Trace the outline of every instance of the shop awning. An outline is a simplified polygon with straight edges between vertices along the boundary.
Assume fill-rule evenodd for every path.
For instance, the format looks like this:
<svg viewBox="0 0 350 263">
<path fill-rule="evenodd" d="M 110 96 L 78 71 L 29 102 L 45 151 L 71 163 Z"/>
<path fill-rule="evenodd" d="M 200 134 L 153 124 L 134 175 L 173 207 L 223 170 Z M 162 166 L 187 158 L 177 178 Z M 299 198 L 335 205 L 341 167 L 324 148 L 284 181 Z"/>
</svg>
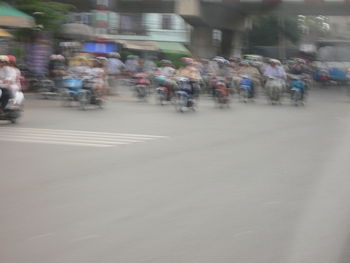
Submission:
<svg viewBox="0 0 350 263">
<path fill-rule="evenodd" d="M 156 42 L 150 41 L 146 41 L 128 40 L 116 40 L 117 43 L 122 44 L 125 48 L 130 49 L 136 50 L 151 51 L 158 51 L 159 49 Z"/>
<path fill-rule="evenodd" d="M 0 28 L 0 37 L 11 38 L 14 36 L 12 35 L 5 30 Z"/>
<path fill-rule="evenodd" d="M 160 50 L 165 53 L 183 54 L 190 54 L 190 52 L 183 44 L 175 42 L 157 42 L 157 45 Z"/>
<path fill-rule="evenodd" d="M 0 2 L 0 26 L 14 27 L 19 28 L 31 28 L 35 26 L 35 23 L 34 18 L 12 7 L 11 6 L 4 2 Z"/>
</svg>

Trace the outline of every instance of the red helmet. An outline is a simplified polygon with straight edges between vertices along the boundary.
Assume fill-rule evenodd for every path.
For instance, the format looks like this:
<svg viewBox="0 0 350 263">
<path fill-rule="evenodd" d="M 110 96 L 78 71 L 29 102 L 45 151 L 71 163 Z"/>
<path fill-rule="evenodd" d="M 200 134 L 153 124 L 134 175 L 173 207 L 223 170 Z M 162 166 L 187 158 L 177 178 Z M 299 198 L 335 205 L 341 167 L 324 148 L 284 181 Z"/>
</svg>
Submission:
<svg viewBox="0 0 350 263">
<path fill-rule="evenodd" d="M 8 55 L 7 57 L 9 62 L 15 64 L 16 62 L 16 58 L 14 56 Z"/>
</svg>

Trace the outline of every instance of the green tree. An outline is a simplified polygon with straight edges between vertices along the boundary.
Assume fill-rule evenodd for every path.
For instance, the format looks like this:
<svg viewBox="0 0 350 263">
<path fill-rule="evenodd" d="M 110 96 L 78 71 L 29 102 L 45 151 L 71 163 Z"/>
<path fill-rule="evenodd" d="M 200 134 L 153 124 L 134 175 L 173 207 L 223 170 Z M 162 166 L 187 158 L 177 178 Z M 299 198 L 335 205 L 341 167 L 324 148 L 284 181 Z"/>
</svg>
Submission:
<svg viewBox="0 0 350 263">
<path fill-rule="evenodd" d="M 326 37 L 330 32 L 329 18 L 324 16 L 307 16 L 299 15 L 298 18 L 298 25 L 303 35 L 303 37 L 309 40 L 315 40 L 319 38 Z"/>
<path fill-rule="evenodd" d="M 65 20 L 67 14 L 74 9 L 74 6 L 70 4 L 66 4 L 52 1 L 42 0 L 7 0 L 7 2 L 15 7 L 21 11 L 35 18 L 36 28 L 35 26 L 34 30 L 22 29 L 18 30 L 17 34 L 18 38 L 23 39 L 30 38 L 36 31 L 41 30 L 48 32 L 56 33 L 60 27 L 60 26 Z"/>
<path fill-rule="evenodd" d="M 248 34 L 248 41 L 250 47 L 257 46 L 274 46 L 278 44 L 280 34 L 281 34 L 292 43 L 297 43 L 301 35 L 301 31 L 299 27 L 297 18 L 293 17 L 283 18 L 284 27 L 280 24 L 277 16 L 258 16 L 253 19 L 253 25 L 251 29 Z"/>
</svg>

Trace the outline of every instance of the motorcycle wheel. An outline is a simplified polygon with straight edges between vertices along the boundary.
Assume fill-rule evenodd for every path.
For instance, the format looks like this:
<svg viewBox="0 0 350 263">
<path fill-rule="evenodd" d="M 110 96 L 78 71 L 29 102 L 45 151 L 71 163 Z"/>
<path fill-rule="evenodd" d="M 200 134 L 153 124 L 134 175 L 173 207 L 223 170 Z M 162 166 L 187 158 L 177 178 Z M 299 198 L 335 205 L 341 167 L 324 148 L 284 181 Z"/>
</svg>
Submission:
<svg viewBox="0 0 350 263">
<path fill-rule="evenodd" d="M 96 104 L 97 105 L 99 109 L 103 109 L 103 103 L 102 99 L 97 99 Z"/>
<path fill-rule="evenodd" d="M 164 106 L 165 104 L 165 95 L 163 93 L 159 93 L 158 96 L 158 101 L 161 106 Z"/>
<path fill-rule="evenodd" d="M 71 99 L 72 99 L 70 94 L 68 93 L 70 92 L 64 91 L 61 94 L 61 103 L 63 107 L 66 107 L 71 106 Z"/>
<path fill-rule="evenodd" d="M 240 101 L 246 103 L 248 102 L 249 95 L 249 91 L 245 89 L 241 89 L 243 90 L 240 90 L 239 97 Z"/>
<path fill-rule="evenodd" d="M 300 99 L 301 101 L 301 95 L 299 91 L 293 91 L 292 96 L 292 102 L 294 106 L 298 106 L 299 104 Z"/>
<path fill-rule="evenodd" d="M 176 111 L 180 112 L 184 112 L 184 108 L 185 109 L 187 104 L 187 100 L 184 96 L 180 95 L 176 98 L 175 107 Z"/>
<path fill-rule="evenodd" d="M 87 105 L 90 104 L 91 96 L 89 92 L 88 91 L 84 91 L 79 94 L 79 98 L 78 98 L 80 106 L 81 111 L 82 110 L 86 110 L 87 109 Z"/>
<path fill-rule="evenodd" d="M 219 108 L 223 108 L 223 107 L 225 103 L 225 99 L 224 95 L 220 92 L 217 92 L 216 95 L 216 102 L 219 107 Z"/>
</svg>

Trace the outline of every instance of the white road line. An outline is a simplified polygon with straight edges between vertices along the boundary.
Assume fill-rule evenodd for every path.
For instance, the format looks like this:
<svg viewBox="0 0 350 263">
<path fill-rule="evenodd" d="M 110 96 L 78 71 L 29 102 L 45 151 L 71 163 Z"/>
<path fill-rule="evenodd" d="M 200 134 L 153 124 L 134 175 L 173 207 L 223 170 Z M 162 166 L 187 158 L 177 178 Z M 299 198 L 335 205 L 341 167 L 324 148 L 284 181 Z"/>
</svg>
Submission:
<svg viewBox="0 0 350 263">
<path fill-rule="evenodd" d="M 32 128 L 20 128 L 16 127 L 12 128 L 4 127 L 0 129 L 0 141 L 10 141 L 53 144 L 74 145 L 79 146 L 102 147 L 110 147 L 118 145 L 124 145 L 145 142 L 151 140 L 166 138 L 168 137 L 164 136 L 146 135 L 119 133 L 93 132 L 91 131 L 67 130 L 44 129 Z"/>
<path fill-rule="evenodd" d="M 65 145 L 80 146 L 99 147 L 113 147 L 113 145 L 94 144 L 90 143 L 79 143 L 60 141 L 56 141 L 52 140 L 48 141 L 31 139 L 21 139 L 15 138 L 17 139 L 5 138 L 1 138 L 0 136 L 0 141 L 22 142 L 35 143 L 51 144 L 60 145 Z"/>
<path fill-rule="evenodd" d="M 51 140 L 56 141 L 61 141 L 74 142 L 83 143 L 102 144 L 121 145 L 131 144 L 127 142 L 112 141 L 94 140 L 88 140 L 76 138 L 65 138 L 53 137 L 39 136 L 26 135 L 22 135 L 12 134 L 14 135 L 9 135 L 1 136 L 1 138 L 5 138 L 16 139 L 16 138 L 25 139 L 44 140 L 47 141 Z"/>
<path fill-rule="evenodd" d="M 136 140 L 113 138 L 104 137 L 92 136 L 93 137 L 87 136 L 82 136 L 77 134 L 75 135 L 57 135 L 53 134 L 37 133 L 25 132 L 5 131 L 7 132 L 0 131 L 0 136 L 28 136 L 46 138 L 50 139 L 51 138 L 56 138 L 63 139 L 67 138 L 68 139 L 72 139 L 76 140 L 83 139 L 87 141 L 92 141 L 113 142 L 120 142 L 133 143 L 142 142 L 148 139 L 134 139 Z"/>
<path fill-rule="evenodd" d="M 32 240 L 37 239 L 45 238 L 49 237 L 54 236 L 54 233 L 45 233 L 47 234 L 42 234 L 34 236 L 29 238 L 28 240 Z"/>
<path fill-rule="evenodd" d="M 135 140 L 153 140 L 158 139 L 160 138 L 148 137 L 143 137 L 129 136 L 116 134 L 112 135 L 96 134 L 83 133 L 79 132 L 80 133 L 64 132 L 63 130 L 59 132 L 53 131 L 48 132 L 50 131 L 30 130 L 24 130 L 10 129 L 8 130 L 0 128 L 0 134 L 5 131 L 6 132 L 7 131 L 12 133 L 14 132 L 19 133 L 23 133 L 27 134 L 28 133 L 45 134 L 60 135 L 79 136 L 84 136 L 102 138 L 108 138 L 123 139 L 128 140 L 126 139 Z"/>
<path fill-rule="evenodd" d="M 4 129 L 15 130 L 34 131 L 39 131 L 43 132 L 45 131 L 53 133 L 63 133 L 67 134 L 68 133 L 81 134 L 85 134 L 90 135 L 95 134 L 99 136 L 104 136 L 102 135 L 111 136 L 123 136 L 133 138 L 168 138 L 165 136 L 149 135 L 137 134 L 117 133 L 97 132 L 88 131 L 74 130 L 45 129 L 29 128 L 9 128 L 3 127 L 5 128 L 0 128 L 0 130 Z"/>
</svg>

